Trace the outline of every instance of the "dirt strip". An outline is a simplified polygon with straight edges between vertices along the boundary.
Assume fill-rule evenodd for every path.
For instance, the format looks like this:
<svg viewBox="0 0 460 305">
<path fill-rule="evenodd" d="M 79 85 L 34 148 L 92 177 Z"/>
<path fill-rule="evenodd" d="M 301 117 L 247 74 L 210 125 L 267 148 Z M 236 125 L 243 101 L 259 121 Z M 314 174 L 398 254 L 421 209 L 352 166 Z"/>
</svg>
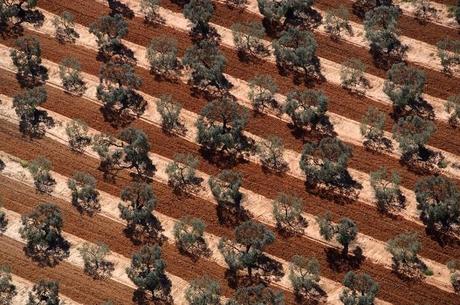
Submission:
<svg viewBox="0 0 460 305">
<path fill-rule="evenodd" d="M 63 262 L 52 268 L 48 267 L 40 267 L 25 256 L 23 249 L 24 244 L 4 236 L 0 236 L 0 264 L 8 264 L 12 269 L 13 274 L 37 283 L 40 279 L 51 279 L 59 281 L 60 287 L 60 292 L 73 300 L 82 304 L 100 304 L 106 300 L 112 299 L 116 304 L 135 304 L 132 300 L 133 289 L 130 288 L 111 280 L 94 280 L 90 277 L 84 274 L 82 270 L 68 263 Z"/>
<path fill-rule="evenodd" d="M 362 117 L 371 105 L 380 109 L 388 114 L 385 129 L 390 132 L 393 124 L 390 115 L 392 111 L 390 107 L 366 98 L 360 98 L 350 95 L 347 91 L 332 85 L 326 83 L 317 86 L 317 89 L 323 89 L 330 99 L 330 111 L 343 115 L 356 121 L 360 121 Z M 235 77 L 247 80 L 256 75 L 256 71 L 274 76 L 280 88 L 280 93 L 286 94 L 294 85 L 289 77 L 283 77 L 279 75 L 275 66 L 264 62 L 241 65 L 234 51 L 223 47 L 222 49 L 228 61 L 226 72 Z M 189 37 L 185 33 L 179 32 L 167 27 L 151 28 L 146 28 L 139 18 L 135 18 L 130 24 L 130 30 L 127 39 L 141 45 L 147 45 L 152 37 L 165 34 L 177 37 L 179 43 L 179 47 L 181 54 L 190 43 Z M 144 86 L 140 89 L 152 95 L 156 95 L 157 90 L 165 90 L 182 102 L 185 108 L 197 112 L 203 105 L 202 100 L 189 95 L 184 99 L 184 93 L 190 90 L 177 88 L 183 84 L 160 83 L 147 76 L 149 74 L 139 68 L 139 73 L 144 79 Z M 460 148 L 458 144 L 460 141 L 460 134 L 452 132 L 452 129 L 444 123 L 437 121 L 438 130 L 432 138 L 429 144 L 446 150 L 455 154 L 460 154 Z M 63 55 L 56 54 L 56 48 L 63 49 L 69 46 L 61 46 L 53 41 L 47 41 L 47 43 L 53 43 L 57 46 L 50 48 L 54 51 L 48 55 L 43 50 L 44 56 L 53 61 L 59 61 Z M 94 20 L 98 15 L 87 17 L 86 15 L 78 14 L 76 20 L 86 26 Z M 84 65 L 85 72 L 93 74 L 97 74 L 97 65 L 92 64 Z M 106 6 L 100 5 L 95 11 L 107 10 Z M 458 87 L 458 84 L 450 86 L 451 89 Z M 250 125 L 258 123 L 254 120 L 251 120 Z M 56 14 L 57 9 L 48 8 Z M 261 124 L 260 128 L 265 129 L 266 124 Z M 445 82 L 438 82 L 437 87 Z M 89 59 L 83 59 L 82 62 L 87 62 Z M 69 54 L 64 51 L 63 54 Z M 78 51 L 75 56 L 80 53 Z"/>
</svg>

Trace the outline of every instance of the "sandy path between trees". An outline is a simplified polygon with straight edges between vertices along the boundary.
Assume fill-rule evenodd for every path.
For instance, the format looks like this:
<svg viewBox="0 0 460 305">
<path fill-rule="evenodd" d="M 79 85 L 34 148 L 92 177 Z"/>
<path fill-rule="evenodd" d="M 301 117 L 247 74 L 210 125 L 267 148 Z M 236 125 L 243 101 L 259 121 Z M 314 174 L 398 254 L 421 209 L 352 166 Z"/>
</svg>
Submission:
<svg viewBox="0 0 460 305">
<path fill-rule="evenodd" d="M 242 204 L 258 220 L 273 227 L 276 225 L 272 217 L 271 210 L 271 201 L 267 198 L 263 196 L 242 188 L 241 191 L 245 197 Z M 391 269 L 391 257 L 385 249 L 385 243 L 360 233 L 355 246 L 360 246 L 363 250 L 364 255 L 369 257 L 375 263 L 382 264 L 386 269 Z M 436 262 L 422 258 L 433 271 L 434 275 L 425 279 L 428 283 L 446 291 L 452 292 L 449 280 L 449 274 L 445 266 Z M 336 242 L 324 242 L 319 234 L 319 229 L 315 221 L 314 215 L 303 213 L 303 215 L 310 225 L 306 229 L 304 234 L 306 238 L 325 244 L 332 247 L 340 248 Z M 64 128 L 64 123 L 70 119 L 50 112 L 48 113 L 61 123 L 48 131 L 48 136 L 62 143 L 66 142 L 66 138 Z M 163 183 L 167 183 L 167 177 L 165 174 L 165 169 L 170 160 L 161 156 L 151 153 L 151 157 L 155 162 L 157 169 L 157 175 L 153 178 Z M 216 203 L 208 186 L 206 185 L 195 195 L 215 204 Z M 2 114 L 6 117 L 13 121 L 18 120 L 13 110 L 2 105 Z M 201 172 L 197 172 L 197 176 L 207 181 L 209 176 Z M 4 104 L 10 106 L 12 101 L 3 96 Z M 88 149 L 86 152 L 96 158 L 95 153 Z M 92 135 L 98 132 L 91 129 Z"/>
<path fill-rule="evenodd" d="M 436 10 L 437 18 L 430 18 L 428 22 L 437 24 L 454 29 L 459 29 L 459 25 L 455 19 L 454 15 L 449 12 L 449 7 L 446 5 L 429 0 L 430 6 Z M 415 17 L 415 9 L 412 3 L 408 2 L 405 2 L 401 0 L 395 0 L 393 3 L 399 6 L 404 14 L 409 15 L 407 16 Z"/>
</svg>

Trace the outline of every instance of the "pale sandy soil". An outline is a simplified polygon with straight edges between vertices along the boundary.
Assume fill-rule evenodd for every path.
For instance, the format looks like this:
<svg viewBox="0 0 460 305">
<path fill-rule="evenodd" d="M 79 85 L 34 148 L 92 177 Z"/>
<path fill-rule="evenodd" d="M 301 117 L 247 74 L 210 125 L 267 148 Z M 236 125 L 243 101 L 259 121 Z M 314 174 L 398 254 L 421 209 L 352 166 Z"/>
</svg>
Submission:
<svg viewBox="0 0 460 305">
<path fill-rule="evenodd" d="M 274 227 L 275 223 L 272 216 L 271 207 L 271 202 L 268 198 L 244 189 L 240 189 L 244 195 L 243 206 L 260 221 Z M 356 245 L 361 247 L 365 255 L 377 263 L 382 264 L 387 268 L 391 270 L 391 259 L 385 249 L 385 243 L 374 239 L 363 234 L 359 234 Z M 432 269 L 435 271 L 435 275 L 425 280 L 429 283 L 447 291 L 451 291 L 450 284 L 448 278 L 448 272 L 445 267 L 438 263 L 424 259 L 429 266 L 433 265 Z M 303 215 L 311 225 L 305 230 L 305 237 L 328 245 L 334 247 L 339 248 L 338 244 L 334 242 L 323 242 L 316 226 L 314 215 L 303 213 Z M 64 132 L 63 123 L 69 120 L 69 119 L 51 112 L 49 112 L 49 116 L 56 117 L 60 124 L 48 131 L 48 136 L 52 135 L 52 138 L 62 143 L 66 143 L 66 137 Z M 151 157 L 158 169 L 158 175 L 153 178 L 162 183 L 167 183 L 167 177 L 165 174 L 165 169 L 170 160 L 155 154 L 151 153 Z M 208 185 L 197 192 L 197 196 L 215 204 L 216 204 Z M 15 113 L 7 106 L 12 104 L 6 98 L 1 98 L 6 102 L 2 105 L 3 113 L 6 117 L 15 118 Z M 209 176 L 203 173 L 197 171 L 197 175 L 207 181 Z M 222 258 L 216 260 L 217 263 L 223 263 Z M 95 134 L 98 132 L 91 129 L 90 134 Z M 108 210 L 113 211 L 117 205 Z M 112 219 L 118 216 L 111 214 Z M 95 152 L 92 152 L 93 157 Z"/>
<path fill-rule="evenodd" d="M 437 50 L 436 46 L 402 35 L 400 37 L 401 42 L 409 47 L 407 53 L 407 59 L 424 67 L 438 71 L 443 71 L 443 69 L 439 59 L 436 55 L 437 54 Z M 364 25 L 351 21 L 350 24 L 353 29 L 353 36 L 343 32 L 342 38 L 348 42 L 364 48 L 369 48 L 369 43 L 365 38 Z M 248 0 L 247 10 L 262 17 L 259 11 L 257 3 L 257 0 Z M 327 35 L 323 24 L 314 31 L 326 35 Z M 320 14 L 324 16 L 325 12 L 313 6 Z M 460 74 L 460 70 L 454 71 L 454 75 L 458 77 Z M 133 2 L 138 0 L 129 0 Z M 220 3 L 225 1 L 219 0 Z"/>
<path fill-rule="evenodd" d="M 430 18 L 429 22 L 441 25 L 442 26 L 449 27 L 454 29 L 458 29 L 459 25 L 455 19 L 455 17 L 451 15 L 448 10 L 450 8 L 446 5 L 432 1 L 430 1 L 430 5 L 437 11 L 435 18 Z M 409 2 L 404 2 L 400 0 L 395 0 L 393 3 L 399 6 L 405 15 L 415 17 L 415 9 L 413 5 Z"/>
</svg>

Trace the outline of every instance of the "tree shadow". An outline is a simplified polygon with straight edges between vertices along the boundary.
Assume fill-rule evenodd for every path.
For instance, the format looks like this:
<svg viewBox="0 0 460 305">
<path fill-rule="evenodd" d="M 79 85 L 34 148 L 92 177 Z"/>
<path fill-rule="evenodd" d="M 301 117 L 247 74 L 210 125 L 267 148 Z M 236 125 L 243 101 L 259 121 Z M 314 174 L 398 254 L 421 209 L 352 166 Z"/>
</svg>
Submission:
<svg viewBox="0 0 460 305">
<path fill-rule="evenodd" d="M 329 248 L 325 249 L 326 255 L 326 259 L 330 268 L 335 272 L 338 273 L 346 272 L 352 270 L 359 269 L 361 265 L 365 259 L 362 249 L 360 247 L 356 247 L 352 252 L 352 254 L 345 254 L 341 251 L 335 248 Z"/>
<path fill-rule="evenodd" d="M 360 190 L 363 188 L 361 184 L 353 179 L 347 172 L 341 180 L 336 183 L 332 184 L 323 184 L 311 182 L 308 178 L 305 183 L 306 189 L 309 193 L 313 194 L 322 198 L 333 201 L 336 203 L 344 205 L 345 204 L 349 204 L 357 200 Z"/>
<path fill-rule="evenodd" d="M 96 60 L 101 62 L 106 63 L 114 59 L 114 57 L 121 62 L 133 65 L 136 65 L 137 61 L 132 50 L 123 44 L 118 42 L 115 42 L 108 45 L 100 47 L 96 56 Z"/>
<path fill-rule="evenodd" d="M 314 283 L 312 288 L 311 290 L 307 292 L 303 291 L 294 291 L 295 300 L 297 304 L 302 305 L 322 305 L 327 303 L 327 299 L 328 295 L 326 291 L 323 290 L 319 284 Z"/>
<path fill-rule="evenodd" d="M 441 173 L 441 168 L 448 166 L 445 163 L 445 158 L 441 152 L 437 152 L 432 150 L 425 147 L 421 147 L 421 148 L 414 152 L 409 152 L 402 155 L 400 161 L 401 164 L 407 166 L 408 169 L 413 172 L 420 175 L 437 175 Z"/>
<path fill-rule="evenodd" d="M 121 15 L 126 18 L 131 19 L 133 19 L 135 15 L 133 11 L 129 7 L 129 6 L 116 0 L 107 0 L 108 2 L 109 7 L 111 11 L 110 15 L 113 16 L 117 14 Z"/>
<path fill-rule="evenodd" d="M 46 130 L 55 126 L 55 122 L 53 118 L 48 115 L 47 111 L 35 109 L 32 114 L 22 114 L 20 117 L 19 130 L 22 134 L 30 139 L 40 139 L 44 137 L 46 133 Z"/>
<path fill-rule="evenodd" d="M 201 189 L 202 189 L 201 185 L 204 180 L 203 178 L 199 177 L 194 177 L 191 182 L 184 185 L 176 186 L 172 184 L 172 183 L 168 181 L 168 185 L 172 188 L 173 192 L 176 196 L 184 197 L 188 198 L 195 194 Z"/>
<path fill-rule="evenodd" d="M 366 139 L 363 143 L 364 148 L 368 151 L 380 153 L 391 152 L 393 149 L 393 145 L 391 139 L 385 138 L 387 137 L 381 137 L 383 138 L 375 139 Z"/>
<path fill-rule="evenodd" d="M 159 305 L 174 305 L 173 299 L 171 295 L 171 288 L 172 284 L 169 278 L 163 276 L 160 280 L 161 284 L 159 285 L 164 289 L 158 294 L 152 295 L 152 293 L 145 290 L 141 288 L 138 288 L 134 291 L 132 301 L 139 305 L 148 305 L 152 304 Z"/>
<path fill-rule="evenodd" d="M 222 203 L 218 203 L 216 207 L 217 216 L 220 224 L 229 227 L 235 227 L 246 221 L 250 220 L 252 217 L 251 213 L 247 210 L 241 207 L 239 208 L 235 208 L 228 205 Z"/>
<path fill-rule="evenodd" d="M 64 238 L 60 237 L 57 241 L 49 245 L 45 248 L 42 247 L 42 245 L 36 245 L 35 247 L 29 243 L 23 248 L 26 255 L 31 258 L 34 262 L 38 263 L 42 267 L 53 267 L 60 263 L 63 260 L 69 257 L 70 252 L 69 251 L 70 247 L 70 243 L 65 240 Z"/>
<path fill-rule="evenodd" d="M 126 237 L 129 238 L 134 245 L 140 245 L 148 243 L 155 243 L 161 246 L 167 238 L 162 233 L 164 230 L 161 223 L 157 218 L 152 215 L 145 223 L 140 224 L 127 224 L 123 231 Z"/>
<path fill-rule="evenodd" d="M 181 254 L 186 256 L 188 257 L 194 262 L 198 261 L 201 257 L 203 257 L 207 258 L 211 256 L 212 252 L 208 246 L 204 238 L 200 238 L 198 242 L 193 248 L 187 249 L 183 247 L 181 247 L 176 241 L 177 248 Z"/>
<path fill-rule="evenodd" d="M 391 68 L 392 65 L 398 63 L 403 62 L 408 48 L 407 46 L 402 44 L 398 39 L 390 47 L 391 51 L 387 52 L 383 51 L 376 45 L 371 43 L 370 48 L 370 53 L 373 59 L 374 65 L 379 68 L 387 70 Z"/>
</svg>

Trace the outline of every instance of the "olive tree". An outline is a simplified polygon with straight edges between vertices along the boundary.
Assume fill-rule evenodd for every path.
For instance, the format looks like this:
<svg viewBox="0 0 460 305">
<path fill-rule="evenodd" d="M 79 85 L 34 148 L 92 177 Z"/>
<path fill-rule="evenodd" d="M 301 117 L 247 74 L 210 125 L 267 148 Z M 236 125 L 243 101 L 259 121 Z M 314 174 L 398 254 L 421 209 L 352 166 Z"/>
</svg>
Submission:
<svg viewBox="0 0 460 305">
<path fill-rule="evenodd" d="M 340 295 L 340 299 L 344 305 L 353 305 L 357 304 L 362 305 L 373 305 L 376 296 L 379 290 L 379 285 L 372 278 L 372 277 L 365 273 L 361 274 L 357 274 L 350 270 L 345 276 L 343 281 L 344 289 Z"/>
<path fill-rule="evenodd" d="M 405 232 L 407 233 L 402 233 L 387 242 L 386 250 L 392 255 L 393 266 L 392 266 L 395 271 L 402 275 L 408 276 L 410 277 L 419 276 L 421 272 L 425 272 L 426 267 L 421 261 L 418 256 L 422 246 L 416 233 L 414 232 Z"/>
<path fill-rule="evenodd" d="M 165 132 L 170 134 L 175 133 L 184 134 L 186 131 L 184 125 L 181 121 L 180 116 L 182 108 L 181 104 L 175 101 L 171 95 L 161 95 L 156 105 L 162 121 L 161 122 L 162 128 Z"/>
<path fill-rule="evenodd" d="M 458 95 L 454 95 L 449 97 L 446 102 L 445 105 L 445 110 L 449 116 L 449 124 L 454 127 L 458 126 L 460 122 L 460 94 Z"/>
<path fill-rule="evenodd" d="M 140 6 L 141 10 L 141 11 L 144 15 L 144 19 L 147 24 L 158 24 L 163 23 L 163 19 L 160 15 L 159 13 L 160 1 L 158 0 L 141 0 Z"/>
<path fill-rule="evenodd" d="M 311 31 L 320 25 L 322 20 L 322 16 L 315 10 L 312 7 L 314 0 L 291 0 L 287 1 L 283 1 L 287 9 L 285 15 L 285 19 L 284 23 L 288 26 Z"/>
<path fill-rule="evenodd" d="M 27 167 L 34 181 L 34 184 L 37 190 L 38 191 L 44 193 L 50 193 L 56 183 L 55 179 L 53 179 L 50 172 L 52 169 L 52 164 L 50 160 L 42 156 L 38 156 L 36 159 L 29 161 Z"/>
<path fill-rule="evenodd" d="M 151 185 L 143 182 L 133 182 L 122 189 L 120 197 L 122 201 L 118 206 L 120 213 L 120 217 L 127 222 L 126 228 L 126 232 L 130 237 L 136 241 L 151 240 L 159 241 L 162 228 L 160 223 L 153 213 L 157 201 Z"/>
<path fill-rule="evenodd" d="M 270 107 L 274 108 L 278 105 L 274 97 L 274 96 L 278 89 L 277 85 L 274 79 L 270 75 L 263 74 L 257 75 L 248 81 L 249 87 L 248 97 L 255 111 L 262 112 L 266 107 Z"/>
<path fill-rule="evenodd" d="M 320 278 L 320 265 L 317 259 L 313 257 L 306 257 L 299 255 L 294 255 L 291 260 L 289 267 L 290 271 L 289 278 L 292 284 L 296 297 L 307 302 L 312 301 L 319 300 L 321 297 L 321 288 L 319 284 Z"/>
<path fill-rule="evenodd" d="M 263 0 L 257 0 L 259 12 L 263 15 L 264 19 L 264 23 L 267 28 L 271 31 L 276 32 L 282 28 L 285 16 L 289 8 L 287 1 Z"/>
<path fill-rule="evenodd" d="M 460 292 L 460 262 L 458 259 L 454 259 L 447 262 L 447 267 L 449 270 L 451 275 L 450 276 L 450 280 L 452 285 L 454 289 L 457 293 Z"/>
<path fill-rule="evenodd" d="M 182 61 L 184 65 L 189 67 L 192 72 L 190 82 L 192 86 L 202 91 L 219 91 L 226 88 L 228 84 L 223 74 L 226 63 L 225 57 L 216 45 L 206 40 L 202 40 L 191 46 L 186 50 Z"/>
<path fill-rule="evenodd" d="M 420 70 L 411 67 L 403 63 L 399 63 L 393 65 L 387 73 L 387 78 L 385 81 L 383 90 L 389 97 L 392 100 L 394 108 L 401 110 L 405 110 L 407 106 L 411 108 L 415 108 L 420 103 L 426 80 L 425 74 Z"/>
<path fill-rule="evenodd" d="M 393 213 L 398 212 L 405 207 L 404 202 L 404 197 L 400 189 L 400 176 L 396 171 L 392 171 L 390 176 L 386 168 L 387 167 L 380 167 L 378 170 L 370 173 L 370 184 L 374 191 L 374 196 L 376 200 L 377 208 L 380 212 L 385 213 Z"/>
<path fill-rule="evenodd" d="M 64 305 L 64 302 L 60 299 L 59 294 L 59 284 L 57 281 L 49 280 L 41 280 L 33 286 L 32 291 L 29 292 L 29 296 L 26 305 L 40 305 L 44 304 L 49 305 Z"/>
<path fill-rule="evenodd" d="M 374 9 L 366 13 L 364 23 L 365 37 L 370 43 L 371 51 L 376 61 L 381 63 L 385 66 L 394 59 L 399 60 L 403 57 L 407 49 L 407 46 L 403 45 L 399 39 L 397 25 L 400 12 L 398 8 L 394 6 L 379 6 Z"/>
<path fill-rule="evenodd" d="M 352 5 L 353 11 L 354 14 L 361 18 L 364 18 L 366 13 L 380 6 L 391 6 L 393 5 L 392 0 L 354 0 Z"/>
<path fill-rule="evenodd" d="M 19 118 L 19 129 L 22 134 L 30 138 L 40 138 L 44 136 L 47 128 L 54 126 L 54 122 L 53 118 L 49 116 L 45 110 L 37 109 L 45 103 L 47 99 L 47 93 L 44 87 L 37 87 L 30 89 L 25 89 L 13 97 L 13 105 L 15 112 Z"/>
<path fill-rule="evenodd" d="M 260 304 L 269 305 L 284 305 L 284 293 L 280 292 L 274 290 L 262 283 L 258 284 L 255 284 L 248 286 L 239 287 L 236 291 L 234 295 L 228 301 L 225 305 L 256 305 Z"/>
<path fill-rule="evenodd" d="M 414 11 L 413 12 L 415 16 L 419 22 L 424 23 L 428 22 L 430 20 L 436 20 L 438 17 L 438 11 L 432 4 L 429 0 L 412 0 L 411 3 L 413 7 Z"/>
<path fill-rule="evenodd" d="M 234 157 L 238 155 L 250 152 L 252 148 L 252 142 L 243 134 L 247 123 L 247 113 L 242 110 L 232 97 L 228 96 L 222 98 L 216 99 L 210 102 L 203 108 L 199 117 L 196 123 L 197 131 L 198 129 L 197 142 L 206 150 L 212 153 Z"/>
<path fill-rule="evenodd" d="M 72 150 L 80 153 L 84 151 L 86 147 L 87 147 L 91 144 L 92 138 L 88 133 L 89 129 L 87 124 L 83 120 L 75 119 L 68 122 L 65 129 L 68 140 L 69 145 Z"/>
<path fill-rule="evenodd" d="M 189 305 L 221 305 L 221 291 L 219 283 L 215 280 L 209 277 L 205 276 L 199 278 L 193 279 L 190 283 L 185 292 L 185 298 Z"/>
<path fill-rule="evenodd" d="M 3 203 L 0 196 L 0 236 L 5 232 L 8 224 L 8 219 L 6 213 L 1 209 L 3 205 Z"/>
<path fill-rule="evenodd" d="M 228 7 L 229 6 L 231 8 L 238 8 L 242 9 L 245 8 L 248 2 L 248 0 L 227 0 L 225 1 Z"/>
<path fill-rule="evenodd" d="M 48 78 L 48 70 L 42 64 L 40 43 L 38 39 L 34 37 L 27 36 L 16 39 L 15 48 L 10 51 L 10 57 L 17 70 L 16 76 L 21 86 L 29 88 L 43 85 Z"/>
<path fill-rule="evenodd" d="M 219 242 L 218 248 L 225 260 L 230 270 L 234 272 L 245 269 L 247 272 L 250 278 L 252 278 L 253 270 L 261 267 L 260 261 L 264 256 L 263 252 L 265 247 L 273 243 L 275 239 L 274 234 L 262 224 L 251 221 L 246 221 L 238 226 L 235 230 L 235 241 L 231 240 L 225 237 L 221 238 Z"/>
<path fill-rule="evenodd" d="M 288 164 L 284 157 L 284 144 L 282 138 L 273 135 L 259 142 L 256 147 L 262 166 L 266 169 L 279 173 L 285 172 L 288 168 Z"/>
<path fill-rule="evenodd" d="M 89 32 L 95 35 L 97 43 L 99 47 L 101 52 L 105 55 L 110 57 L 122 49 L 122 44 L 121 39 L 127 35 L 128 31 L 128 25 L 126 21 L 121 14 L 116 14 L 112 16 L 107 15 L 99 17 L 98 19 L 89 26 Z"/>
<path fill-rule="evenodd" d="M 452 232 L 457 234 L 460 223 L 460 192 L 455 182 L 452 181 L 442 176 L 430 176 L 425 178 L 420 178 L 415 185 L 415 192 L 417 203 L 417 208 L 420 212 L 420 216 L 423 222 L 427 225 L 428 229 L 447 233 Z"/>
<path fill-rule="evenodd" d="M 78 60 L 74 58 L 69 57 L 62 60 L 59 66 L 59 75 L 61 79 L 63 87 L 66 91 L 79 96 L 83 95 L 87 88 L 85 82 L 82 78 L 81 73 L 81 66 Z"/>
<path fill-rule="evenodd" d="M 180 64 L 177 55 L 177 40 L 173 38 L 165 36 L 160 36 L 152 39 L 147 49 L 146 57 L 149 62 L 151 70 L 156 76 L 162 77 L 166 79 L 175 80 L 178 76 L 180 68 Z"/>
<path fill-rule="evenodd" d="M 366 89 L 368 89 L 370 86 L 369 82 L 364 73 L 365 73 L 366 65 L 359 59 L 355 58 L 351 58 L 341 64 L 340 78 L 342 87 L 355 92 L 362 94 L 364 94 Z"/>
<path fill-rule="evenodd" d="M 164 301 L 170 299 L 171 283 L 165 272 L 166 264 L 161 255 L 161 248 L 157 245 L 144 245 L 138 252 L 134 253 L 131 260 L 131 264 L 126 271 L 129 277 L 138 288 L 138 291 L 142 293 L 150 292 L 152 301 Z"/>
<path fill-rule="evenodd" d="M 393 127 L 393 138 L 399 143 L 399 147 L 403 155 L 402 159 L 411 159 L 415 157 L 420 157 L 425 150 L 425 145 L 429 140 L 431 136 L 436 130 L 435 124 L 416 115 L 410 116 L 400 118 L 397 123 Z"/>
<path fill-rule="evenodd" d="M 13 300 L 13 299 L 17 294 L 16 286 L 12 283 L 11 268 L 7 265 L 1 265 L 0 268 L 0 304 L 5 305 L 11 305 Z"/>
<path fill-rule="evenodd" d="M 330 241 L 335 236 L 336 241 L 343 246 L 342 253 L 344 255 L 348 255 L 349 246 L 356 238 L 358 233 L 358 229 L 355 223 L 351 219 L 347 218 L 341 218 L 337 224 L 331 223 L 331 216 L 328 212 L 324 215 L 315 218 L 319 226 L 319 231 L 321 235 L 325 240 Z"/>
<path fill-rule="evenodd" d="M 308 225 L 308 222 L 302 217 L 302 213 L 304 204 L 301 198 L 295 196 L 290 194 L 283 193 L 279 193 L 273 202 L 273 215 L 276 222 L 277 228 L 283 232 L 291 233 L 296 234 L 301 234 L 304 232 L 304 228 Z"/>
<path fill-rule="evenodd" d="M 211 0 L 190 0 L 184 7 L 183 12 L 184 16 L 192 23 L 191 34 L 193 42 L 198 42 L 204 40 L 216 45 L 219 39 L 219 36 L 214 28 L 209 25 L 209 21 L 214 13 L 214 7 Z"/>
<path fill-rule="evenodd" d="M 75 18 L 73 14 L 67 11 L 63 11 L 60 16 L 55 16 L 52 21 L 53 25 L 55 28 L 55 38 L 61 43 L 74 43 L 80 37 L 79 33 L 75 29 L 75 21 L 74 23 Z"/>
<path fill-rule="evenodd" d="M 106 258 L 111 252 L 107 244 L 102 243 L 92 244 L 85 242 L 82 246 L 78 248 L 80 255 L 84 262 L 84 269 L 85 273 L 89 275 L 95 279 L 103 279 L 110 278 L 111 274 L 114 269 L 114 263 L 110 261 Z"/>
<path fill-rule="evenodd" d="M 317 44 L 312 33 L 308 31 L 299 30 L 295 28 L 289 28 L 282 32 L 279 39 L 273 40 L 272 44 L 274 49 L 274 53 L 276 58 L 277 66 L 284 71 L 292 71 L 306 79 L 312 79 L 319 78 L 321 74 L 320 69 L 320 65 L 318 57 L 316 55 Z"/>
<path fill-rule="evenodd" d="M 112 178 L 116 175 L 118 171 L 126 169 L 129 170 L 135 170 L 138 176 L 141 178 L 149 177 L 153 175 L 156 170 L 155 166 L 149 156 L 150 147 L 150 143 L 147 135 L 141 130 L 130 127 L 121 131 L 118 140 L 111 136 L 103 135 L 96 135 L 93 140 L 93 150 L 96 151 L 100 158 L 100 169 L 103 171 L 106 178 Z"/>
<path fill-rule="evenodd" d="M 353 36 L 353 31 L 349 21 L 349 13 L 346 7 L 342 5 L 337 8 L 326 11 L 324 23 L 326 32 L 328 33 L 333 40 L 337 41 L 342 37 L 342 33 L 346 31 L 349 35 Z"/>
<path fill-rule="evenodd" d="M 222 170 L 219 174 L 215 176 L 211 176 L 208 181 L 211 191 L 218 204 L 229 207 L 237 211 L 241 209 L 241 202 L 243 195 L 239 190 L 241 186 L 242 179 L 241 174 L 230 170 Z"/>
<path fill-rule="evenodd" d="M 365 114 L 362 119 L 360 126 L 360 131 L 363 138 L 363 143 L 365 147 L 371 149 L 376 150 L 383 149 L 391 147 L 391 144 L 384 134 L 385 118 L 385 113 L 381 112 L 381 111 L 374 107 L 370 106 Z"/>
<path fill-rule="evenodd" d="M 437 42 L 437 54 L 443 67 L 443 71 L 447 74 L 452 75 L 453 69 L 460 66 L 460 40 L 455 40 L 447 37 Z"/>
<path fill-rule="evenodd" d="M 103 103 L 104 117 L 114 125 L 125 125 L 132 120 L 141 116 L 145 110 L 147 104 L 142 95 L 135 91 L 140 88 L 142 81 L 135 73 L 135 68 L 132 64 L 117 58 L 102 64 L 99 74 L 100 83 L 97 88 L 96 97 Z"/>
<path fill-rule="evenodd" d="M 67 185 L 72 193 L 72 203 L 77 209 L 81 213 L 85 212 L 92 216 L 95 212 L 99 212 L 101 210 L 101 206 L 99 200 L 99 192 L 96 188 L 96 179 L 88 173 L 79 171 L 76 171 L 68 180 Z"/>
<path fill-rule="evenodd" d="M 188 217 L 184 217 L 175 223 L 173 230 L 175 240 L 176 244 L 180 251 L 185 253 L 194 257 L 198 257 L 206 254 L 208 250 L 207 242 L 204 237 L 205 224 L 201 219 L 197 218 Z"/>
<path fill-rule="evenodd" d="M 284 106 L 284 111 L 291 119 L 294 126 L 300 130 L 315 131 L 323 131 L 327 133 L 327 129 L 329 126 L 329 121 L 326 113 L 328 108 L 328 98 L 322 91 L 309 89 L 303 90 L 293 90 L 288 93 L 286 102 Z"/>
<path fill-rule="evenodd" d="M 233 36 L 233 40 L 237 50 L 241 58 L 246 59 L 253 57 L 265 57 L 269 55 L 269 50 L 263 41 L 265 34 L 265 30 L 263 26 L 260 22 L 253 21 L 251 22 L 234 23 L 231 27 L 232 32 Z"/>
<path fill-rule="evenodd" d="M 193 191 L 200 183 L 200 179 L 196 175 L 196 169 L 199 164 L 198 158 L 191 154 L 182 154 L 180 153 L 175 155 L 174 160 L 167 165 L 166 169 L 166 173 L 168 176 L 168 184 L 177 192 L 186 192 Z"/>
<path fill-rule="evenodd" d="M 35 26 L 41 26 L 44 20 L 44 16 L 39 10 L 35 9 L 39 0 L 33 0 L 7 1 L 3 0 L 5 1 L 0 1 L 0 32 L 3 36 L 4 33 L 8 34 L 10 32 L 15 35 L 19 35 L 23 33 L 22 23 L 29 23 Z"/>
<path fill-rule="evenodd" d="M 62 229 L 63 223 L 61 211 L 56 205 L 49 203 L 42 203 L 37 206 L 29 213 L 22 216 L 21 219 L 22 226 L 19 230 L 20 235 L 26 242 L 26 252 L 28 256 L 43 264 L 50 265 L 54 265 L 63 259 L 68 256 L 68 251 L 69 245 L 62 235 Z"/>
<path fill-rule="evenodd" d="M 351 155 L 351 149 L 337 138 L 325 137 L 318 144 L 312 143 L 307 143 L 304 147 L 300 161 L 300 167 L 304 172 L 306 176 L 308 184 L 313 186 L 321 184 L 325 185 L 327 187 L 337 188 L 349 187 L 352 182 L 347 169 L 348 161 Z"/>
</svg>

